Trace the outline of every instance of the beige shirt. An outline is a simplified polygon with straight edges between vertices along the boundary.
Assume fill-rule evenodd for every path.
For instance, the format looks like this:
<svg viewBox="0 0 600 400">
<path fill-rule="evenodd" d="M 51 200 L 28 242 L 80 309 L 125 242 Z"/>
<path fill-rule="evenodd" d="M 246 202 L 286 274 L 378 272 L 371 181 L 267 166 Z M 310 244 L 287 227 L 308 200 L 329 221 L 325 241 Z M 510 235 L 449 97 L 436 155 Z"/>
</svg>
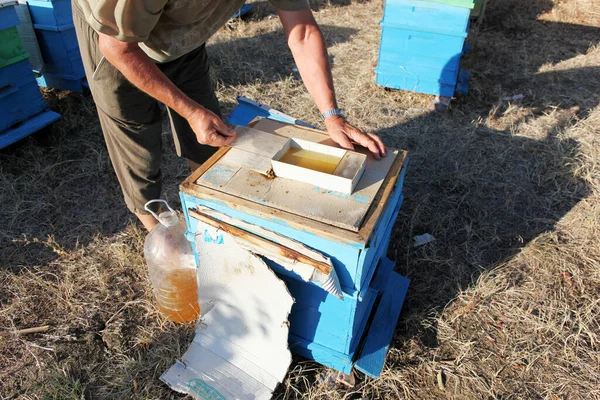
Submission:
<svg viewBox="0 0 600 400">
<path fill-rule="evenodd" d="M 244 4 L 245 0 L 75 0 L 76 8 L 96 31 L 126 42 L 140 42 L 140 46 L 148 56 L 157 62 L 167 62 L 186 54 L 202 45 L 211 36 Z M 268 0 L 277 10 L 292 11 L 308 8 L 308 0 Z"/>
</svg>

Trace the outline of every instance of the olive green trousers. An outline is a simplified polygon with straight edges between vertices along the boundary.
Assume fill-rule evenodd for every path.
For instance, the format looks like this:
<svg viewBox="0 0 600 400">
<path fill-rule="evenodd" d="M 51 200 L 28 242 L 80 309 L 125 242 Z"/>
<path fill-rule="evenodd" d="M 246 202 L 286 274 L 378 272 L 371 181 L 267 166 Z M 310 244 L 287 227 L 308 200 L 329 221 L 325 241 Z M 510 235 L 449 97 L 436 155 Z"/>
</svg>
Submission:
<svg viewBox="0 0 600 400">
<path fill-rule="evenodd" d="M 98 44 L 98 33 L 89 26 L 75 2 L 73 2 L 73 18 L 81 54 L 88 83 L 97 108 L 100 123 L 112 164 L 123 192 L 126 204 L 131 211 L 140 214 L 148 214 L 144 209 L 145 203 L 152 199 L 160 198 L 162 182 L 161 166 L 163 118 L 159 102 L 134 86 L 111 64 L 101 54 Z M 215 95 L 213 82 L 210 77 L 208 59 L 204 44 L 195 50 L 175 60 L 157 65 L 164 74 L 188 96 L 204 107 L 221 116 L 218 101 Z M 193 131 L 187 121 L 174 111 L 166 107 L 177 154 L 196 163 L 201 164 L 215 152 L 216 148 L 199 144 Z"/>
</svg>

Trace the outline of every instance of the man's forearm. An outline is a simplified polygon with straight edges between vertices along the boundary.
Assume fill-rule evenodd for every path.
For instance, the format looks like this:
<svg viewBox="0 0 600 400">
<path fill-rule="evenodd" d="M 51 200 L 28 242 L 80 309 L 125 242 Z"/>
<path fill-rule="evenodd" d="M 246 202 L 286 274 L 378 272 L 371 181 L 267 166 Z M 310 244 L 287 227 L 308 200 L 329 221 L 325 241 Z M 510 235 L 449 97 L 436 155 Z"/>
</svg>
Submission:
<svg viewBox="0 0 600 400">
<path fill-rule="evenodd" d="M 163 103 L 185 118 L 186 118 L 199 106 L 171 82 L 155 64 L 139 47 L 136 43 L 125 43 L 100 33 L 99 42 L 100 49 L 105 58 L 123 74 L 132 84 L 152 97 Z"/>
<path fill-rule="evenodd" d="M 288 43 L 303 81 L 321 113 L 337 107 L 332 76 L 327 54 L 326 45 L 323 36 L 310 11 L 310 9 L 298 17 L 302 23 L 290 28 L 288 35 Z"/>
</svg>

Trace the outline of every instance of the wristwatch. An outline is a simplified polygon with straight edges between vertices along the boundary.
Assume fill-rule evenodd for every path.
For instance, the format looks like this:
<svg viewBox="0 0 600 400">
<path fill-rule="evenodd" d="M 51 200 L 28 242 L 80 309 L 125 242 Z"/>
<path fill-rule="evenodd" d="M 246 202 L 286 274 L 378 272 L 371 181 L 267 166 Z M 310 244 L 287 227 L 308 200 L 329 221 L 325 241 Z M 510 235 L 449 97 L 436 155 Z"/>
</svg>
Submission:
<svg viewBox="0 0 600 400">
<path fill-rule="evenodd" d="M 339 116 L 343 118 L 345 118 L 345 114 L 343 110 L 341 109 L 332 109 L 330 110 L 325 112 L 321 114 L 321 118 L 324 120 L 329 117 L 334 116 Z"/>
</svg>

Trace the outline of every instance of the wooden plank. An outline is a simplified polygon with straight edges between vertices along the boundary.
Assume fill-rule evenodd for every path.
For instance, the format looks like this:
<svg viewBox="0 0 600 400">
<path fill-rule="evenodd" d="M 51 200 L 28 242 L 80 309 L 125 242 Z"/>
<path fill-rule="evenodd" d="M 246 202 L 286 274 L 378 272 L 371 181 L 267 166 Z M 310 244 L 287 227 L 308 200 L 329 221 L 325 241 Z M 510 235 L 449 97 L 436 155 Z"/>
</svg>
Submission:
<svg viewBox="0 0 600 400">
<path fill-rule="evenodd" d="M 388 204 L 391 194 L 395 188 L 399 176 L 406 163 L 407 153 L 406 151 L 401 151 L 392 165 L 383 184 L 373 200 L 372 205 L 363 221 L 363 224 L 357 235 L 367 244 L 372 235 L 378 221 Z"/>
<path fill-rule="evenodd" d="M 262 220 L 280 222 L 297 230 L 304 231 L 316 236 L 326 238 L 336 243 L 360 248 L 364 246 L 359 236 L 354 232 L 323 223 L 307 218 L 259 204 L 245 199 L 192 183 L 185 185 L 185 181 L 180 187 L 183 193 L 209 202 L 215 202 L 220 203 L 229 209 L 237 211 L 254 216 Z"/>
<path fill-rule="evenodd" d="M 297 138 L 305 140 L 314 141 L 323 144 L 336 144 L 330 138 L 328 134 L 324 131 L 313 128 L 303 127 L 296 125 L 286 123 L 264 118 L 266 119 L 258 119 L 251 122 L 249 126 L 262 131 L 273 132 L 279 135 L 289 137 L 295 136 Z M 297 130 L 296 128 L 301 128 L 301 130 Z M 328 143 L 324 143 L 325 140 Z"/>
<path fill-rule="evenodd" d="M 368 241 L 381 214 L 387 203 L 387 198 L 392 191 L 397 179 L 397 174 L 401 169 L 406 159 L 406 152 L 401 151 L 391 168 L 374 198 L 373 204 L 368 212 L 358 233 L 286 211 L 276 209 L 247 199 L 195 184 L 199 177 L 217 162 L 229 149 L 225 148 L 220 150 L 189 177 L 180 186 L 183 193 L 210 201 L 220 201 L 228 207 L 244 213 L 254 215 L 259 218 L 282 221 L 295 229 L 308 232 L 334 241 L 341 244 L 349 244 L 355 247 L 364 247 Z M 261 119 L 249 124 L 257 129 L 265 130 L 270 129 L 281 135 L 282 130 L 290 129 L 290 125 L 276 121 Z M 311 140 L 320 139 L 320 143 L 325 143 L 328 137 L 324 132 L 304 127 L 294 127 L 306 135 L 300 138 Z"/>
<path fill-rule="evenodd" d="M 368 328 L 367 336 L 355 366 L 360 371 L 371 377 L 376 378 L 381 374 L 395 328 L 408 288 L 410 280 L 392 271 L 391 274 L 387 279 L 387 284 L 375 313 L 373 320 Z M 393 265 L 391 261 L 387 260 L 387 262 Z"/>
<path fill-rule="evenodd" d="M 258 203 L 339 227 L 358 232 L 376 196 L 379 189 L 384 183 L 390 167 L 394 163 L 398 150 L 390 150 L 386 159 L 378 161 L 369 156 L 364 173 L 358 182 L 352 194 L 329 190 L 314 184 L 280 178 L 270 179 L 263 173 L 258 173 L 252 169 L 242 168 L 234 175 L 235 166 L 225 163 L 224 159 L 220 160 L 205 174 L 195 183 Z M 224 180 L 224 175 L 228 175 L 229 179 Z"/>
<path fill-rule="evenodd" d="M 224 222 L 198 212 L 193 209 L 188 209 L 190 216 L 206 224 L 235 236 L 255 245 L 263 248 L 268 251 L 278 254 L 290 260 L 311 266 L 328 275 L 331 272 L 332 266 L 326 263 L 316 260 L 288 247 L 276 243 Z"/>
<path fill-rule="evenodd" d="M 186 179 L 184 181 L 180 186 L 182 187 L 187 186 L 191 184 L 195 184 L 196 180 L 198 179 L 209 169 L 227 153 L 231 148 L 229 147 L 222 147 L 217 150 L 211 157 L 198 168 Z"/>
<path fill-rule="evenodd" d="M 276 134 L 273 134 L 249 127 L 239 126 L 235 128 L 236 135 L 236 139 L 231 143 L 230 147 L 271 159 L 274 156 L 283 148 L 289 139 Z"/>
<path fill-rule="evenodd" d="M 351 373 L 353 366 L 352 361 L 354 354 L 346 354 L 338 352 L 321 345 L 306 340 L 296 335 L 290 334 L 289 337 L 289 347 L 291 351 L 313 360 L 321 364 L 347 374 Z"/>
<path fill-rule="evenodd" d="M 237 165 L 243 168 L 250 169 L 266 176 L 271 168 L 271 159 L 266 157 L 240 150 L 232 147 L 221 159 L 220 162 L 232 165 Z"/>
<path fill-rule="evenodd" d="M 393 190 L 397 180 L 398 175 L 406 160 L 407 155 L 406 151 L 400 151 L 389 170 L 386 177 L 378 191 L 374 196 L 371 206 L 366 215 L 361 221 L 362 225 L 359 230 L 359 238 L 366 243 L 371 236 L 381 213 L 385 208 L 390 194 Z M 277 121 L 266 119 L 260 119 L 250 123 L 256 129 L 277 133 L 282 136 L 295 137 L 306 140 L 316 141 L 321 144 L 332 145 L 336 145 L 324 131 L 320 130 L 292 125 Z M 355 191 L 359 191 L 363 188 L 373 183 L 367 179 L 361 179 L 358 184 Z M 396 149 L 388 148 L 388 154 Z M 371 167 L 370 173 L 374 172 Z M 297 133 L 302 131 L 303 135 Z M 380 202 L 383 199 L 385 203 Z"/>
</svg>

